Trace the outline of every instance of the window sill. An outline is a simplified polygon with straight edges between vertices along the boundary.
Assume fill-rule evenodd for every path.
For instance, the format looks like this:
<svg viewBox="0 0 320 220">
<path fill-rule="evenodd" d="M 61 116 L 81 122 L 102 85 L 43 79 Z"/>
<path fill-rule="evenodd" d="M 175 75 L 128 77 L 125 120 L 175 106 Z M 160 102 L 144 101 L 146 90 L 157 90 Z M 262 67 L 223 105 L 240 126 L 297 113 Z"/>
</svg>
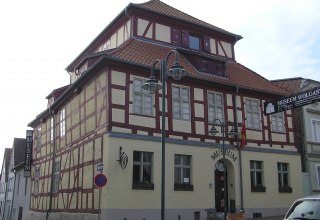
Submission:
<svg viewBox="0 0 320 220">
<path fill-rule="evenodd" d="M 193 191 L 193 185 L 189 184 L 174 184 L 174 190 L 177 191 Z"/>
<path fill-rule="evenodd" d="M 292 188 L 288 186 L 284 186 L 286 187 L 279 187 L 279 193 L 292 193 Z"/>
<path fill-rule="evenodd" d="M 152 183 L 133 183 L 132 185 L 132 189 L 135 190 L 154 190 L 154 184 Z"/>
<path fill-rule="evenodd" d="M 251 188 L 251 192 L 266 192 L 266 187 L 264 186 L 252 186 Z"/>
</svg>

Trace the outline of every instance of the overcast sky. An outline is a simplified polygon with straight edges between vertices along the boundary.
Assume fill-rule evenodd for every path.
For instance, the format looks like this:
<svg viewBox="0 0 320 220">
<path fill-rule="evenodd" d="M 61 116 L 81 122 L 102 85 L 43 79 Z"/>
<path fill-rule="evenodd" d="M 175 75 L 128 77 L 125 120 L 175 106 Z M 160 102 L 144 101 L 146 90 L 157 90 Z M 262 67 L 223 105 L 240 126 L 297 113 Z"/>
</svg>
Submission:
<svg viewBox="0 0 320 220">
<path fill-rule="evenodd" d="M 46 108 L 47 101 L 45 97 L 53 90 L 62 86 L 69 84 L 69 74 L 64 70 L 74 59 L 130 2 L 135 3 L 146 2 L 141 0 L 118 0 L 114 1 L 106 0 L 57 0 L 53 1 L 33 0 L 0 1 L 0 57 L 1 71 L 0 98 L 1 103 L 0 114 L 0 165 L 2 165 L 4 149 L 12 147 L 14 137 L 24 138 L 28 123 Z M 283 78 L 302 77 L 320 81 L 320 63 L 319 59 L 320 51 L 320 1 L 315 0 L 198 0 L 162 0 L 166 3 L 190 15 L 243 37 L 235 46 L 236 61 L 270 80 Z"/>
</svg>

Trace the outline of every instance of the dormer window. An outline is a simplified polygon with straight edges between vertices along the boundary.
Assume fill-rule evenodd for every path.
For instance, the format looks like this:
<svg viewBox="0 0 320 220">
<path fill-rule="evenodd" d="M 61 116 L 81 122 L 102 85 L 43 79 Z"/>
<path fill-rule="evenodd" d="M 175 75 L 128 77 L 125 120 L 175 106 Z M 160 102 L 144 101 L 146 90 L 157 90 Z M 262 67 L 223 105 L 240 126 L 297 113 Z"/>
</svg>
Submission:
<svg viewBox="0 0 320 220">
<path fill-rule="evenodd" d="M 197 50 L 200 50 L 200 38 L 195 36 L 190 35 L 189 38 L 189 48 Z"/>
</svg>

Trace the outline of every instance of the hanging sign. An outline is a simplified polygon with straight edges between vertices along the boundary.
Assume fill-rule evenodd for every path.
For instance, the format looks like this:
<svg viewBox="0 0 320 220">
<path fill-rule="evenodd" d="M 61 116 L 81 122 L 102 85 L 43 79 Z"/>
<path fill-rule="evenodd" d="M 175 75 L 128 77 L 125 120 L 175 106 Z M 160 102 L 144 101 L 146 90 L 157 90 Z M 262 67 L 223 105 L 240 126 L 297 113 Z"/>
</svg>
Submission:
<svg viewBox="0 0 320 220">
<path fill-rule="evenodd" d="M 24 172 L 24 177 L 30 177 L 31 175 L 32 156 L 33 140 L 33 131 L 31 130 L 27 130 L 26 133 L 26 144 L 25 155 Z"/>
<path fill-rule="evenodd" d="M 273 114 L 291 109 L 297 108 L 303 106 L 320 101 L 320 87 L 317 87 L 311 90 L 305 91 L 304 91 L 292 96 L 281 99 L 277 101 L 266 101 L 264 104 L 264 114 L 267 115 Z"/>
</svg>

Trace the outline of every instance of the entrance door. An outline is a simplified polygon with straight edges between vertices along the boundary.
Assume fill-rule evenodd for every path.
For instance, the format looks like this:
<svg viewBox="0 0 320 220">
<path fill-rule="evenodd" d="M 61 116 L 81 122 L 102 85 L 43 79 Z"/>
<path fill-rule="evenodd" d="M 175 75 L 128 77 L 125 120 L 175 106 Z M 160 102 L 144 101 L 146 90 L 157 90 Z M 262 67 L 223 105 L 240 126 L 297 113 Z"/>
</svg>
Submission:
<svg viewBox="0 0 320 220">
<path fill-rule="evenodd" d="M 223 163 L 224 162 L 220 160 L 216 163 L 215 168 L 215 197 L 216 211 L 219 212 L 224 212 L 224 190 L 228 190 L 226 189 L 224 189 L 224 180 L 227 182 L 227 169 L 226 172 L 226 178 L 224 179 L 224 169 L 226 169 L 226 168 Z M 226 191 L 227 195 L 227 202 L 228 200 L 228 191 Z M 227 203 L 227 211 L 228 209 L 228 201 Z"/>
</svg>

